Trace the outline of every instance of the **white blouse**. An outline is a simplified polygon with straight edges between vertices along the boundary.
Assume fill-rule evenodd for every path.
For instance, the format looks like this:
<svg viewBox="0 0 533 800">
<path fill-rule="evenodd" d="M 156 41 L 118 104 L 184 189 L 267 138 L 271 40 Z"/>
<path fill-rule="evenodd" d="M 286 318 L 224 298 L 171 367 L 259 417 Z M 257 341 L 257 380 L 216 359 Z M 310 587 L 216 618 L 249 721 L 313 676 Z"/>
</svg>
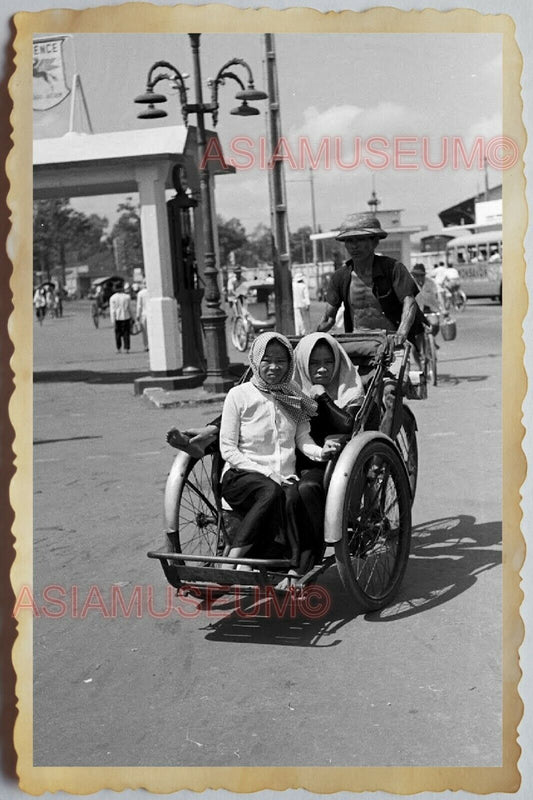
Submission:
<svg viewBox="0 0 533 800">
<path fill-rule="evenodd" d="M 259 472 L 279 483 L 295 474 L 296 447 L 305 455 L 315 461 L 322 461 L 321 454 L 322 448 L 316 444 L 310 435 L 310 424 L 308 418 L 297 423 L 280 403 L 275 401 L 270 393 L 261 391 L 250 381 L 231 388 L 225 400 L 222 413 L 220 433 L 220 452 L 226 463 L 222 475 L 231 467 Z"/>
</svg>

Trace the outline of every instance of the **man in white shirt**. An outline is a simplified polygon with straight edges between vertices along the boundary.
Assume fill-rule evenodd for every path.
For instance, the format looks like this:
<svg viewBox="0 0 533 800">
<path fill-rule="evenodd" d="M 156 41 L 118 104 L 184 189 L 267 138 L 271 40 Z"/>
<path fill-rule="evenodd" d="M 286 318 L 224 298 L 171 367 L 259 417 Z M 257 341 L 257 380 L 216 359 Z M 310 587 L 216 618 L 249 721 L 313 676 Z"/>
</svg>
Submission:
<svg viewBox="0 0 533 800">
<path fill-rule="evenodd" d="M 458 271 L 454 266 L 449 265 L 446 269 L 443 281 L 442 282 L 442 286 L 452 292 L 455 290 L 460 288 L 460 276 Z"/>
<path fill-rule="evenodd" d="M 143 280 L 142 288 L 140 290 L 137 295 L 136 308 L 136 319 L 141 329 L 144 350 L 148 351 L 147 319 L 148 299 L 148 291 L 146 287 L 146 280 Z"/>
<path fill-rule="evenodd" d="M 430 312 L 439 313 L 444 312 L 444 308 L 442 304 L 437 283 L 433 278 L 427 276 L 425 268 L 422 263 L 416 263 L 411 271 L 411 273 L 419 288 L 419 292 L 415 299 L 420 308 L 424 312 Z"/>
<path fill-rule="evenodd" d="M 299 272 L 294 275 L 292 287 L 293 291 L 293 301 L 295 324 L 295 335 L 302 336 L 309 332 L 311 328 L 310 309 L 310 301 L 308 288 L 303 272 Z"/>
<path fill-rule="evenodd" d="M 114 326 L 117 353 L 121 352 L 122 341 L 124 344 L 124 351 L 129 354 L 130 348 L 130 330 L 132 317 L 131 302 L 129 291 L 130 287 L 129 283 L 125 283 L 122 289 L 120 289 L 111 296 L 109 302 L 110 318 L 111 322 Z"/>
</svg>

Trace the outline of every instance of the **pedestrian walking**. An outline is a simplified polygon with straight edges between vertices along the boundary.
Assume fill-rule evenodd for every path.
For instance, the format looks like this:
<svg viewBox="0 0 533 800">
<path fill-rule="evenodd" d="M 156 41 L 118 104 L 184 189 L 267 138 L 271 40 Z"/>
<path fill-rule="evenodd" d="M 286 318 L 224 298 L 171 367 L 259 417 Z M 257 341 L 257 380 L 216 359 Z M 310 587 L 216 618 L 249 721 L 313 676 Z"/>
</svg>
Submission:
<svg viewBox="0 0 533 800">
<path fill-rule="evenodd" d="M 46 300 L 46 310 L 50 317 L 56 316 L 55 311 L 55 295 L 50 285 L 46 290 L 45 298 Z"/>
<path fill-rule="evenodd" d="M 59 318 L 63 316 L 63 289 L 60 284 L 55 291 L 54 297 L 55 311 L 55 315 Z"/>
<path fill-rule="evenodd" d="M 128 283 L 125 283 L 122 289 L 120 289 L 111 296 L 109 302 L 110 319 L 114 327 L 117 354 L 121 352 L 122 342 L 124 345 L 124 351 L 129 354 L 130 348 L 130 332 L 132 316 L 131 305 L 131 299 L 128 291 L 130 287 Z"/>
<path fill-rule="evenodd" d="M 43 288 L 39 288 L 34 292 L 33 302 L 35 309 L 37 320 L 41 326 L 46 313 L 46 297 L 45 292 Z"/>
<path fill-rule="evenodd" d="M 147 323 L 148 301 L 149 297 L 147 288 L 146 287 L 146 281 L 144 278 L 142 286 L 137 295 L 136 308 L 136 319 L 139 324 L 142 336 L 143 346 L 145 351 L 149 350 L 148 342 Z"/>
<path fill-rule="evenodd" d="M 302 336 L 310 332 L 311 327 L 310 310 L 310 301 L 308 287 L 305 277 L 301 271 L 294 275 L 292 287 L 293 289 L 293 301 L 295 324 L 295 332 L 297 336 Z"/>
</svg>

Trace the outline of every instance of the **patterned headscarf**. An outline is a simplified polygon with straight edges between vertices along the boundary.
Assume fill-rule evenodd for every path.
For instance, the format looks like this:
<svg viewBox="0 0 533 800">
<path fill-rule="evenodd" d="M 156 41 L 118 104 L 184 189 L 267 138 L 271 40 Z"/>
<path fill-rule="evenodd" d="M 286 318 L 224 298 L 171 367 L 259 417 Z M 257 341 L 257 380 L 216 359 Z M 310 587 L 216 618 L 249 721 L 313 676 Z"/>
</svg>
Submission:
<svg viewBox="0 0 533 800">
<path fill-rule="evenodd" d="M 329 384 L 324 388 L 338 407 L 344 408 L 365 396 L 362 381 L 357 369 L 351 361 L 346 352 L 332 336 L 326 333 L 316 332 L 304 336 L 299 342 L 294 352 L 295 366 L 294 379 L 301 387 L 303 391 L 308 393 L 313 383 L 310 374 L 310 357 L 315 346 L 320 343 L 327 344 L 332 351 L 335 360 L 333 376 Z"/>
<path fill-rule="evenodd" d="M 297 421 L 316 415 L 317 411 L 317 403 L 304 394 L 299 387 L 292 379 L 294 367 L 294 357 L 291 345 L 288 339 L 281 334 L 274 332 L 266 332 L 259 335 L 252 343 L 249 355 L 249 359 L 253 375 L 250 381 L 261 391 L 270 393 L 284 407 L 291 417 Z M 268 345 L 275 340 L 287 350 L 289 361 L 287 373 L 283 377 L 281 382 L 277 384 L 268 384 L 261 377 L 259 373 L 259 367 Z"/>
</svg>

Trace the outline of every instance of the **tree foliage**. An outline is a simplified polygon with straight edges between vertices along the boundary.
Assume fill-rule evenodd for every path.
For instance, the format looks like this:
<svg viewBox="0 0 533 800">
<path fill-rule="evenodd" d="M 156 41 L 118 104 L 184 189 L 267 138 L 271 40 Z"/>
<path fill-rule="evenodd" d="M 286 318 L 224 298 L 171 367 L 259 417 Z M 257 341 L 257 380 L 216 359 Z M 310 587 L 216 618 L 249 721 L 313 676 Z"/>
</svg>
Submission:
<svg viewBox="0 0 533 800">
<path fill-rule="evenodd" d="M 54 268 L 59 267 L 63 270 L 67 267 L 86 262 L 88 258 L 103 248 L 102 241 L 103 232 L 108 224 L 107 218 L 93 214 L 88 216 L 74 209 L 67 198 L 55 198 L 48 200 L 36 200 L 33 206 L 33 232 L 34 236 L 33 265 L 34 270 L 50 274 Z"/>
<path fill-rule="evenodd" d="M 120 215 L 113 227 L 108 239 L 114 249 L 116 266 L 119 271 L 131 274 L 135 268 L 144 268 L 139 207 L 135 204 L 130 196 L 117 206 L 117 211 Z"/>
<path fill-rule="evenodd" d="M 227 221 L 218 215 L 217 219 L 219 239 L 221 267 L 225 269 L 234 265 L 242 267 L 255 268 L 267 265 L 272 267 L 273 261 L 273 238 L 271 228 L 260 222 L 248 236 L 240 220 L 233 218 Z M 313 229 L 309 226 L 303 226 L 290 234 L 289 241 L 291 261 L 298 264 L 313 263 L 313 246 L 310 236 Z M 339 266 L 345 257 L 342 245 L 333 239 L 317 240 L 316 251 L 316 257 L 319 262 L 333 261 Z"/>
<path fill-rule="evenodd" d="M 290 250 L 292 263 L 311 263 L 313 253 L 312 244 L 310 237 L 313 229 L 309 226 L 302 226 L 290 234 Z"/>
<path fill-rule="evenodd" d="M 217 220 L 217 224 L 220 254 L 221 264 L 225 266 L 230 263 L 230 259 L 231 253 L 236 253 L 247 244 L 247 238 L 245 229 L 239 220 L 235 218 L 226 221 L 218 215 Z"/>
</svg>

